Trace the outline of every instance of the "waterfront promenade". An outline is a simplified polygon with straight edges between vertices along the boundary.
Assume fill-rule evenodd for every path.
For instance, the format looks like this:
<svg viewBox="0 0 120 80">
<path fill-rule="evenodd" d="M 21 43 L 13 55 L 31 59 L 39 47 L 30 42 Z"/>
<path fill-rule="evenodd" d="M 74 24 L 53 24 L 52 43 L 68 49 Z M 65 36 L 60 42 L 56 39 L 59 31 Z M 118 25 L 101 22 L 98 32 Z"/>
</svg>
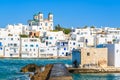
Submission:
<svg viewBox="0 0 120 80">
<path fill-rule="evenodd" d="M 68 71 L 72 73 L 120 73 L 120 68 L 111 67 L 103 68 L 74 68 L 70 67 L 72 68 L 68 68 Z"/>
</svg>

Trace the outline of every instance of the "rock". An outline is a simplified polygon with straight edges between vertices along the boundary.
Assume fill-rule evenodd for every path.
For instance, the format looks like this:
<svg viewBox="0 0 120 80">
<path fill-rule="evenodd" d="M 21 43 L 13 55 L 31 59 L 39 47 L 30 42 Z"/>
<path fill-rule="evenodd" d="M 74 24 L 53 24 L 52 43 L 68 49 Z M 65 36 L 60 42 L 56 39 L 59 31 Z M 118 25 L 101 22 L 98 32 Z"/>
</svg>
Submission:
<svg viewBox="0 0 120 80">
<path fill-rule="evenodd" d="M 21 69 L 21 72 L 33 72 L 35 74 L 29 74 L 29 76 L 31 79 L 32 80 L 48 80 L 50 73 L 51 70 L 53 66 L 52 64 L 49 64 L 44 67 L 45 66 L 38 66 L 35 64 L 29 64 L 27 65 Z"/>
<path fill-rule="evenodd" d="M 49 76 L 51 70 L 53 65 L 49 65 L 51 64 L 45 66 L 45 70 L 42 72 L 38 72 L 34 74 L 31 78 L 31 80 L 48 80 Z"/>
<path fill-rule="evenodd" d="M 33 74 L 29 74 L 29 77 L 32 78 Z"/>
<path fill-rule="evenodd" d="M 40 72 L 40 67 L 35 64 L 29 64 L 27 65 L 20 70 L 20 71 L 25 73 L 26 72 Z"/>
</svg>

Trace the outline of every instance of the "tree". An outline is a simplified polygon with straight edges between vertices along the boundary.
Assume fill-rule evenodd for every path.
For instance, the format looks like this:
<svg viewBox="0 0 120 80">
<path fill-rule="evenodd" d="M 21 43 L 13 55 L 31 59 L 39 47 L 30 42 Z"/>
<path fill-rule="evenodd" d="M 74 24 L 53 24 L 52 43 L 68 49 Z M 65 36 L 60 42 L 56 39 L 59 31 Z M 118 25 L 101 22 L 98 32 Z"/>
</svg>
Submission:
<svg viewBox="0 0 120 80">
<path fill-rule="evenodd" d="M 95 26 L 91 26 L 90 28 L 95 28 Z"/>
<path fill-rule="evenodd" d="M 86 25 L 82 28 L 87 28 L 89 26 Z"/>
<path fill-rule="evenodd" d="M 71 31 L 71 29 L 67 28 L 63 28 L 64 30 L 63 29 L 64 34 L 69 34 Z"/>
<path fill-rule="evenodd" d="M 55 26 L 55 30 L 62 31 L 63 29 L 59 24 Z"/>
<path fill-rule="evenodd" d="M 59 24 L 55 26 L 55 30 L 53 31 L 63 31 L 65 33 L 63 34 L 68 34 L 72 31 L 70 30 L 72 29 L 66 28 L 61 27 Z"/>
<path fill-rule="evenodd" d="M 27 38 L 29 36 L 25 34 L 21 34 L 20 37 L 23 38 Z"/>
</svg>

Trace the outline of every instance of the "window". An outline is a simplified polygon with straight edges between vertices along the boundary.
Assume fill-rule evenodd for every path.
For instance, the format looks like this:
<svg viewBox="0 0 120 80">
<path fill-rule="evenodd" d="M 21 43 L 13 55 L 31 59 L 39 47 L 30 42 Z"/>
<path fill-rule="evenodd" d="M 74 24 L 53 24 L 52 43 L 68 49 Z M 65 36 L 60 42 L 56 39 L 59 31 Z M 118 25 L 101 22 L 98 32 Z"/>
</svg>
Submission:
<svg viewBox="0 0 120 80">
<path fill-rule="evenodd" d="M 52 24 L 51 25 L 52 27 Z"/>
<path fill-rule="evenodd" d="M 1 41 L 3 39 L 1 38 L 0 38 Z"/>
<path fill-rule="evenodd" d="M 44 49 L 41 49 L 40 52 L 44 52 Z"/>
<path fill-rule="evenodd" d="M 8 51 L 8 49 L 5 50 Z"/>
<path fill-rule="evenodd" d="M 14 54 L 10 54 L 11 58 L 13 55 Z"/>
<path fill-rule="evenodd" d="M 14 44 L 15 47 L 17 47 L 17 44 Z"/>
<path fill-rule="evenodd" d="M 62 46 L 66 45 L 65 44 L 64 41 Z"/>
<path fill-rule="evenodd" d="M 91 53 L 87 52 L 87 56 L 90 56 L 90 54 Z"/>
<path fill-rule="evenodd" d="M 31 49 L 30 50 L 31 52 Z"/>
<path fill-rule="evenodd" d="M 28 50 L 26 49 L 25 49 L 26 51 Z"/>
<path fill-rule="evenodd" d="M 38 45 L 35 46 L 38 47 Z"/>
<path fill-rule="evenodd" d="M 64 54 L 64 52 L 61 53 Z"/>
<path fill-rule="evenodd" d="M 66 50 L 66 48 L 63 49 Z"/>
<path fill-rule="evenodd" d="M 10 46 L 14 45 L 12 44 L 11 42 Z"/>
<path fill-rule="evenodd" d="M 75 32 L 75 29 L 73 29 L 72 32 Z"/>
<path fill-rule="evenodd" d="M 13 38 L 10 39 L 13 40 Z"/>
<path fill-rule="evenodd" d="M 30 39 L 30 42 L 36 42 L 38 40 L 34 39 Z"/>
<path fill-rule="evenodd" d="M 48 43 L 51 44 L 51 42 Z"/>
<path fill-rule="evenodd" d="M 26 43 L 25 47 L 29 46 L 27 45 Z"/>
<path fill-rule="evenodd" d="M 1 48 L 0 48 L 1 51 L 3 49 Z"/>
<path fill-rule="evenodd" d="M 0 42 L 0 46 L 2 46 L 2 42 Z"/>
<path fill-rule="evenodd" d="M 68 52 L 66 52 L 66 56 L 68 56 Z"/>
<path fill-rule="evenodd" d="M 35 49 L 32 50 L 35 51 Z"/>
<path fill-rule="evenodd" d="M 34 47 L 31 43 L 30 47 Z"/>
<path fill-rule="evenodd" d="M 46 42 L 46 46 L 48 46 L 48 42 Z"/>
<path fill-rule="evenodd" d="M 50 39 L 53 39 L 53 37 L 50 37 Z"/>
<path fill-rule="evenodd" d="M 118 51 L 120 50 L 116 50 L 116 53 L 120 52 Z"/>
<path fill-rule="evenodd" d="M 45 38 L 48 39 L 48 37 Z"/>
<path fill-rule="evenodd" d="M 72 44 L 75 45 L 75 42 Z"/>
<path fill-rule="evenodd" d="M 45 26 L 48 26 L 47 22 L 46 24 L 45 22 Z"/>
<path fill-rule="evenodd" d="M 36 36 L 36 33 L 34 33 L 34 36 Z"/>
<path fill-rule="evenodd" d="M 42 22 L 41 25 L 42 27 Z"/>
</svg>

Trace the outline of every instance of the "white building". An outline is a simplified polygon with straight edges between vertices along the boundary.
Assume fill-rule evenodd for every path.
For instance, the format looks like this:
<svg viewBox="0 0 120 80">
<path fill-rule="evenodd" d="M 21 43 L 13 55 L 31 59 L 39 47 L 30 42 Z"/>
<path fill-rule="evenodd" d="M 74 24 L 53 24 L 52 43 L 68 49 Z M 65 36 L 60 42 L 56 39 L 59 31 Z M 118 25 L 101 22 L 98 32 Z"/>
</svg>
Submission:
<svg viewBox="0 0 120 80">
<path fill-rule="evenodd" d="M 52 46 L 56 46 L 57 41 L 60 40 L 65 40 L 66 38 L 65 37 L 65 33 L 64 35 L 63 31 L 54 32 L 52 31 L 48 31 L 44 33 L 44 36 L 42 36 L 42 42 L 46 44 L 47 45 L 43 47 L 47 47 L 50 46 L 48 47 Z"/>
<path fill-rule="evenodd" d="M 70 55 L 68 47 L 68 41 L 64 40 L 60 40 L 58 41 L 57 42 L 57 46 L 56 44 L 58 51 L 58 56 L 69 56 Z"/>
<path fill-rule="evenodd" d="M 0 57 L 4 57 L 4 51 L 3 42 L 3 38 L 0 38 Z"/>
<path fill-rule="evenodd" d="M 40 42 L 39 38 L 21 38 L 21 45 L 20 50 L 20 54 L 22 58 L 38 58 L 39 56 L 39 52 Z"/>
<path fill-rule="evenodd" d="M 97 40 L 97 44 L 103 44 L 112 43 L 112 44 L 116 43 L 120 43 L 120 30 L 116 29 L 118 28 L 112 28 L 107 27 L 103 28 L 104 29 L 100 32 L 97 32 L 96 35 Z"/>
<path fill-rule="evenodd" d="M 41 45 L 39 53 L 39 58 L 50 58 L 57 57 L 58 56 L 57 51 L 57 47 L 56 46 L 46 47 L 42 47 Z"/>
<path fill-rule="evenodd" d="M 108 66 L 120 67 L 120 44 L 106 44 L 106 46 L 108 49 Z"/>
<path fill-rule="evenodd" d="M 47 30 L 48 31 L 53 30 L 53 14 L 49 13 L 48 16 L 48 18 L 46 19 L 44 19 L 43 13 L 39 12 L 39 13 L 34 15 L 33 18 L 33 20 L 30 20 L 28 21 L 29 25 L 29 30 L 32 31 L 40 31 Z"/>
<path fill-rule="evenodd" d="M 62 40 L 62 41 L 66 39 L 66 37 L 64 33 L 62 32 L 64 31 L 53 32 L 55 31 L 48 31 L 46 32 L 45 32 L 41 39 L 42 40 L 42 44 L 44 44 L 41 48 L 40 46 L 40 50 L 41 54 L 40 52 L 41 58 L 42 56 L 45 57 L 55 57 L 53 56 L 57 57 L 55 56 L 61 56 L 59 55 L 61 52 L 62 51 L 63 51 L 61 47 L 58 51 L 57 47 L 58 48 L 57 42 Z M 66 56 L 65 54 L 66 54 L 66 52 L 63 53 L 65 53 L 64 55 Z M 61 54 L 62 57 L 63 55 L 63 54 Z M 66 50 L 67 52 L 67 49 Z"/>
<path fill-rule="evenodd" d="M 93 36 L 96 35 L 92 33 L 95 33 L 95 30 L 90 28 L 80 28 L 78 29 L 72 29 L 72 30 L 69 42 L 69 50 L 71 53 L 72 49 L 77 49 L 88 46 L 94 46 L 95 37 Z"/>
<path fill-rule="evenodd" d="M 23 34 L 28 34 L 29 33 L 28 28 L 28 26 L 27 25 L 19 24 L 14 25 L 16 24 L 12 25 L 7 25 L 6 29 L 9 35 L 10 34 L 14 34 L 18 35 Z"/>
<path fill-rule="evenodd" d="M 8 31 L 4 28 L 0 28 L 0 37 L 4 37 L 8 36 Z"/>
<path fill-rule="evenodd" d="M 4 51 L 3 54 L 4 52 L 4 57 L 19 57 L 20 56 L 19 52 L 20 54 L 20 37 L 17 35 L 11 35 L 13 36 L 8 36 L 3 38 L 4 40 L 3 41 L 3 45 Z"/>
</svg>

